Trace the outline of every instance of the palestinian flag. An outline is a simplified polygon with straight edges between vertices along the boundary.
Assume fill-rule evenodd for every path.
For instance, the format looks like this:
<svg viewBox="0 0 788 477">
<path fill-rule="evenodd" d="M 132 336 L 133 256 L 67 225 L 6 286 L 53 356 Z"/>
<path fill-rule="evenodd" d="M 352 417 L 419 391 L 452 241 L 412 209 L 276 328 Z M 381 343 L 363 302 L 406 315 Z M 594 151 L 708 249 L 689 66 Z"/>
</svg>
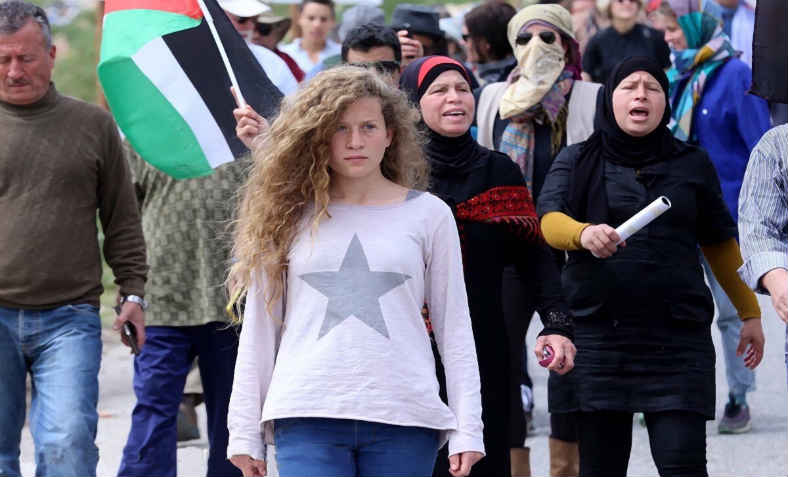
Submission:
<svg viewBox="0 0 788 477">
<path fill-rule="evenodd" d="M 210 174 L 215 167 L 234 160 L 248 151 L 235 135 L 235 120 L 231 112 L 236 106 L 229 88 L 231 83 L 208 25 L 196 0 L 106 0 L 102 42 L 98 73 L 108 103 L 119 126 L 137 152 L 149 163 L 177 179 L 196 177 Z M 214 0 L 205 0 L 245 99 L 261 115 L 269 118 L 275 111 L 283 94 L 270 81 L 243 39 L 236 31 L 223 11 Z"/>
</svg>

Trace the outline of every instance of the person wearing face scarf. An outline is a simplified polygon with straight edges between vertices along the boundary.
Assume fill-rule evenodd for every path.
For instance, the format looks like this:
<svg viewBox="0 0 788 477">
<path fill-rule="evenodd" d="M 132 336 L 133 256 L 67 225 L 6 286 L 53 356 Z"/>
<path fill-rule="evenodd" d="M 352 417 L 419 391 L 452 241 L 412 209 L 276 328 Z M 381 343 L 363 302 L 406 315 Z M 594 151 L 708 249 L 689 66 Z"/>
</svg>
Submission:
<svg viewBox="0 0 788 477">
<path fill-rule="evenodd" d="M 710 328 L 714 313 L 711 294 L 705 284 L 698 246 L 744 321 L 738 349 L 748 367 L 754 368 L 762 359 L 764 340 L 757 300 L 735 272 L 742 262 L 736 238 L 736 226 L 724 202 L 717 174 L 705 150 L 675 139 L 667 126 L 670 116 L 667 76 L 653 59 L 632 56 L 616 66 L 598 96 L 594 133 L 587 141 L 567 148 L 557 157 L 546 180 L 538 208 L 544 236 L 551 246 L 568 252 L 569 257 L 562 276 L 563 289 L 575 322 L 576 365 L 569 378 L 578 399 L 567 411 L 577 411 L 581 476 L 626 476 L 631 445 L 633 412 L 644 412 L 653 457 L 660 476 L 706 476 L 706 421 L 715 418 L 715 355 Z M 667 197 L 673 206 L 649 225 L 622 242 L 615 228 L 661 195 Z"/>
<path fill-rule="evenodd" d="M 431 168 L 430 191 L 450 205 L 458 225 L 463 255 L 464 275 L 480 372 L 486 456 L 472 468 L 472 475 L 511 476 L 509 429 L 513 419 L 523 420 L 523 416 L 510 416 L 510 399 L 518 399 L 517 384 L 511 381 L 508 337 L 502 310 L 502 273 L 505 266 L 518 263 L 538 278 L 531 289 L 522 289 L 521 293 L 531 295 L 538 306 L 545 328 L 540 334 L 534 351 L 540 356 L 545 345 L 551 345 L 556 356 L 548 368 L 563 375 L 573 366 L 572 324 L 561 295 L 557 272 L 550 253 L 541 237 L 531 198 L 519 169 L 507 156 L 480 146 L 469 133 L 475 107 L 470 85 L 470 74 L 462 64 L 448 57 L 428 56 L 412 63 L 401 73 L 400 86 L 420 109 L 427 138 L 425 149 Z M 445 448 L 436 462 L 435 475 L 445 475 Z M 526 450 L 512 453 L 521 464 Z"/>
<path fill-rule="evenodd" d="M 477 115 L 478 139 L 482 145 L 506 153 L 519 167 L 536 202 L 549 169 L 559 151 L 566 146 L 585 140 L 593 132 L 593 118 L 599 84 L 580 81 L 580 56 L 578 44 L 574 39 L 571 16 L 567 10 L 558 4 L 527 6 L 509 21 L 507 34 L 518 61 L 517 67 L 507 81 L 489 85 L 480 91 Z M 577 474 L 577 445 L 574 419 L 571 414 L 551 413 L 550 454 L 550 474 L 557 477 Z M 515 267 L 507 267 L 504 273 L 503 301 L 505 318 L 522 349 L 525 336 L 534 308 L 533 301 L 519 291 L 532 279 L 530 275 L 521 275 Z M 527 398 L 532 387 L 526 364 L 521 356 L 513 370 L 519 375 L 525 398 L 517 401 L 518 407 L 528 413 Z M 570 390 L 557 385 L 553 378 L 548 383 L 548 401 L 573 399 Z M 564 260 L 564 253 L 556 253 L 555 266 L 559 269 Z M 513 441 L 521 437 L 514 434 Z"/>
<path fill-rule="evenodd" d="M 675 52 L 675 65 L 668 71 L 673 119 L 671 129 L 677 138 L 703 147 L 708 153 L 719 175 L 724 199 L 735 221 L 738 222 L 738 204 L 740 191 L 751 152 L 770 125 L 768 104 L 765 100 L 749 93 L 752 74 L 750 68 L 738 57 L 722 27 L 720 6 L 712 1 L 663 0 L 656 13 L 665 27 L 665 37 Z M 731 301 L 712 274 L 708 264 L 704 261 L 704 266 L 718 311 L 717 326 L 721 333 L 729 399 L 718 425 L 719 433 L 742 433 L 750 430 L 750 408 L 747 403 L 746 395 L 755 389 L 755 373 L 745 367 L 736 350 L 741 328 L 741 321 Z"/>
</svg>

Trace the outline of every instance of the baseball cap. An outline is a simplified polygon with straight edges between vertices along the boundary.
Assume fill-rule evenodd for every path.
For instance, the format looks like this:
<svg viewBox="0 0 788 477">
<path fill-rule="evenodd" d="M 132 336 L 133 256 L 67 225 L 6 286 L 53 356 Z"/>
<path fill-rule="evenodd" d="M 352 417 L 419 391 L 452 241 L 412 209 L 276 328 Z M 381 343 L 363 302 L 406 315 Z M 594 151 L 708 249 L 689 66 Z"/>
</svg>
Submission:
<svg viewBox="0 0 788 477">
<path fill-rule="evenodd" d="M 239 17 L 256 17 L 264 12 L 271 10 L 267 5 L 257 0 L 218 0 L 219 6 L 224 10 Z"/>
</svg>

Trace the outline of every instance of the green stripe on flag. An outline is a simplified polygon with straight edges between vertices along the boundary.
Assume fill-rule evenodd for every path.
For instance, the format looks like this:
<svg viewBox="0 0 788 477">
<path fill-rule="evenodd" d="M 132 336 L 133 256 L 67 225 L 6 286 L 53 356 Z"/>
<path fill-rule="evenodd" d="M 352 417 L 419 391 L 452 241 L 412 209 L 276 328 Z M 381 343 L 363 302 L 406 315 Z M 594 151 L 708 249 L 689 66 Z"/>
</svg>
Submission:
<svg viewBox="0 0 788 477">
<path fill-rule="evenodd" d="M 104 18 L 100 59 L 99 64 L 118 56 L 131 56 L 147 43 L 156 38 L 175 32 L 195 27 L 199 25 L 202 21 L 187 16 L 164 11 L 139 9 L 135 10 L 124 10 L 109 12 Z"/>
<path fill-rule="evenodd" d="M 177 179 L 197 177 L 211 174 L 213 170 L 192 130 L 180 114 L 161 93 L 159 89 L 143 74 L 131 58 L 119 58 L 99 65 L 98 72 L 105 89 L 107 101 L 121 129 L 140 156 L 157 168 Z M 173 132 L 171 136 L 150 133 L 160 125 Z M 121 90 L 105 86 L 114 84 L 129 85 Z"/>
</svg>

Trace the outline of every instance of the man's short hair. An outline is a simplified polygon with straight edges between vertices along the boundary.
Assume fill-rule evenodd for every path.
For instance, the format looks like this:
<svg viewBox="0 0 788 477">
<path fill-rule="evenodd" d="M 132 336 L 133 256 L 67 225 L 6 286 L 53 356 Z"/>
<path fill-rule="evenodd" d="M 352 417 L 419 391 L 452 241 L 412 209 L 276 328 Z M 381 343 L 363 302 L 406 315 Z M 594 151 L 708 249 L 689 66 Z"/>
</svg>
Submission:
<svg viewBox="0 0 788 477">
<path fill-rule="evenodd" d="M 375 47 L 390 47 L 393 51 L 396 62 L 401 62 L 401 48 L 398 36 L 393 29 L 384 25 L 372 23 L 358 26 L 348 32 L 342 44 L 341 53 L 342 61 L 347 62 L 348 51 L 352 49 L 366 52 Z"/>
<path fill-rule="evenodd" d="M 15 33 L 27 24 L 31 20 L 35 22 L 40 26 L 44 40 L 45 47 L 48 49 L 52 46 L 52 37 L 50 23 L 44 10 L 40 7 L 22 0 L 9 0 L 4 2 L 0 3 L 0 34 L 5 35 L 10 35 Z"/>
<path fill-rule="evenodd" d="M 464 20 L 469 35 L 474 38 L 484 38 L 491 46 L 490 56 L 496 60 L 502 59 L 509 55 L 513 54 L 507 35 L 507 29 L 510 19 L 516 14 L 516 10 L 506 2 L 500 1 L 491 1 L 476 7 L 465 15 Z"/>
<path fill-rule="evenodd" d="M 299 6 L 299 11 L 303 11 L 304 7 L 310 3 L 314 3 L 322 5 L 329 7 L 331 11 L 332 17 L 336 17 L 335 9 L 335 5 L 333 0 L 303 0 Z"/>
</svg>

